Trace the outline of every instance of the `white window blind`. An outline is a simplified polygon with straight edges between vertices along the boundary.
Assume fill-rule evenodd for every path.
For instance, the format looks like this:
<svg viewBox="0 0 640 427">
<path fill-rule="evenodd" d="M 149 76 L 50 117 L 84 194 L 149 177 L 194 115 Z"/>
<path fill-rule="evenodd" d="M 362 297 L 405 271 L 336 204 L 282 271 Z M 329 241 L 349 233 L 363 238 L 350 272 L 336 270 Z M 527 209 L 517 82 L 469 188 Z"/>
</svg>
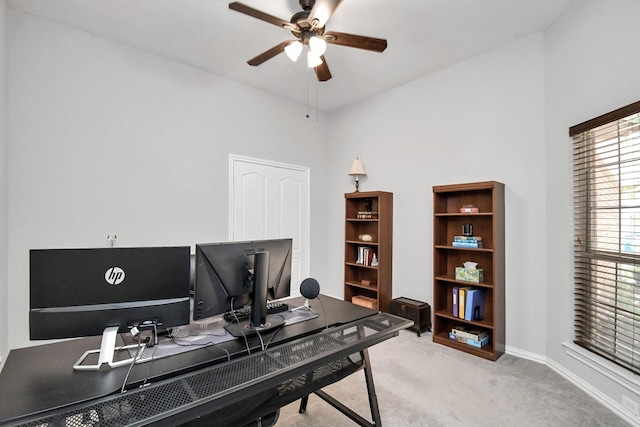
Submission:
<svg viewBox="0 0 640 427">
<path fill-rule="evenodd" d="M 574 225 L 575 326 L 575 343 L 608 359 L 636 373 L 640 373 L 640 102 L 570 128 L 570 134 L 573 139 Z"/>
</svg>

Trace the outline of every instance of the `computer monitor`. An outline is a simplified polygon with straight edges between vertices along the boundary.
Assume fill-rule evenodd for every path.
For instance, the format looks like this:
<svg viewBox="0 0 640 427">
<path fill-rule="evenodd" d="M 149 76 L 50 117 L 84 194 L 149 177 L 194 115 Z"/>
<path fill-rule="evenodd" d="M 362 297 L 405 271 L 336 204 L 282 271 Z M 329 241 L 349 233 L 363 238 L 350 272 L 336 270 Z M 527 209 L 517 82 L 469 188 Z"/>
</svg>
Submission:
<svg viewBox="0 0 640 427">
<path fill-rule="evenodd" d="M 196 266 L 193 319 L 197 320 L 231 311 L 245 306 L 251 303 L 251 318 L 249 322 L 241 323 L 240 330 L 230 324 L 227 329 L 234 335 L 277 326 L 279 320 L 276 316 L 268 318 L 266 311 L 267 301 L 283 298 L 290 295 L 292 246 L 292 239 L 273 239 L 252 241 L 203 244 L 196 244 Z"/>
<path fill-rule="evenodd" d="M 102 335 L 103 339 L 100 351 L 90 350 L 82 356 L 74 368 L 79 370 L 98 369 L 104 362 L 114 367 L 129 363 L 130 359 L 114 363 L 115 341 L 118 333 L 126 332 L 135 327 L 139 329 L 149 328 L 154 331 L 188 324 L 190 319 L 190 295 L 189 288 L 190 246 L 178 247 L 109 248 L 87 249 L 34 249 L 30 251 L 30 305 L 29 320 L 30 336 L 32 340 L 54 339 Z M 97 365 L 83 364 L 84 359 L 91 353 L 99 353 Z"/>
</svg>

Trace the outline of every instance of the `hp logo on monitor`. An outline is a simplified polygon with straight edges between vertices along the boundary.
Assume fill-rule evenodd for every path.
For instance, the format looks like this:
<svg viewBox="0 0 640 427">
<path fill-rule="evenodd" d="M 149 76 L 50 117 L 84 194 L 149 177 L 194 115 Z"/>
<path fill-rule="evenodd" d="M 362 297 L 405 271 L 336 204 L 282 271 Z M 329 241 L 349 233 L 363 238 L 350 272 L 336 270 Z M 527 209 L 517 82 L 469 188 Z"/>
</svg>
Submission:
<svg viewBox="0 0 640 427">
<path fill-rule="evenodd" d="M 110 267 L 105 273 L 105 281 L 112 285 L 117 285 L 123 282 L 125 278 L 125 272 L 119 267 Z"/>
</svg>

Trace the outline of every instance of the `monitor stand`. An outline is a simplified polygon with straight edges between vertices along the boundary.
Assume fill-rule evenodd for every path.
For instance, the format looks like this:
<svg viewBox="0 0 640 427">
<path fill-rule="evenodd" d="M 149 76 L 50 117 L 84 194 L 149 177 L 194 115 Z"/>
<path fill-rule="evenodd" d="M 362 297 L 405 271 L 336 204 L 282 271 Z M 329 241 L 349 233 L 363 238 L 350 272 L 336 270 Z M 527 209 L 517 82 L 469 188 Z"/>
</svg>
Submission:
<svg viewBox="0 0 640 427">
<path fill-rule="evenodd" d="M 101 347 L 100 350 L 92 350 L 86 351 L 74 365 L 74 370 L 99 370 L 102 364 L 106 363 L 112 368 L 130 364 L 134 361 L 136 357 L 134 357 L 123 360 L 114 361 L 114 356 L 116 351 L 126 350 L 139 347 L 141 348 L 137 354 L 142 354 L 147 344 L 136 344 L 121 346 L 116 349 L 115 345 L 119 327 L 117 326 L 105 328 L 102 337 Z M 94 365 L 81 363 L 91 354 L 95 354 L 98 353 L 98 362 Z"/>
<path fill-rule="evenodd" d="M 278 314 L 266 315 L 266 323 L 257 327 L 252 325 L 250 320 L 246 320 L 238 323 L 230 323 L 225 325 L 225 328 L 232 336 L 237 337 L 247 336 L 266 331 L 280 326 L 284 324 L 284 317 Z"/>
</svg>

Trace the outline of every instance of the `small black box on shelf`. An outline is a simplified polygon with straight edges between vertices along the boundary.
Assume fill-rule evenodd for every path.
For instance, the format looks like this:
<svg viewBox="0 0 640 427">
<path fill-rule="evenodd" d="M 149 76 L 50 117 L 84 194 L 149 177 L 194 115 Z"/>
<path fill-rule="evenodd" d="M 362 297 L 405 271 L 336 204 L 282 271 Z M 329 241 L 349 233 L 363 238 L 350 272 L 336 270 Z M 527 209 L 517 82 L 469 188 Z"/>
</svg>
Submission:
<svg viewBox="0 0 640 427">
<path fill-rule="evenodd" d="M 414 325 L 410 329 L 416 332 L 419 338 L 422 330 L 426 330 L 431 331 L 431 309 L 428 303 L 415 300 L 409 298 L 401 297 L 392 300 L 390 304 L 390 313 L 414 321 Z"/>
</svg>

